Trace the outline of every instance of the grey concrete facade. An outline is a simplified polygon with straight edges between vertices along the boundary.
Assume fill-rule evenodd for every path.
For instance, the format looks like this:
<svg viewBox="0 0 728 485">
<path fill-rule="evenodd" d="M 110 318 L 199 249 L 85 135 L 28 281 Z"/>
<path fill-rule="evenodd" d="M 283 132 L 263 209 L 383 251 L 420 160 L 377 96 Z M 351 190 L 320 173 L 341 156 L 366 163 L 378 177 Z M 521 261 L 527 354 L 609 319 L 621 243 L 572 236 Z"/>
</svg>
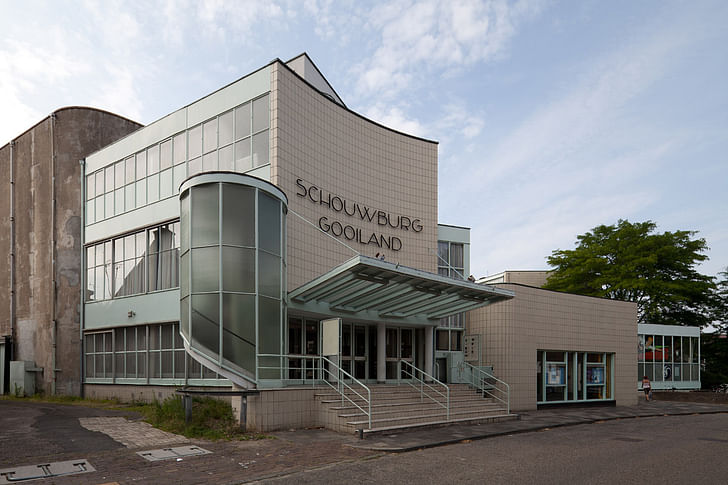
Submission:
<svg viewBox="0 0 728 485">
<path fill-rule="evenodd" d="M 0 184 L 0 335 L 12 335 L 12 360 L 32 361 L 44 371 L 36 373 L 36 390 L 48 393 L 76 395 L 80 392 L 79 358 L 80 354 L 79 316 L 81 272 L 81 167 L 79 161 L 90 153 L 138 129 L 141 125 L 122 117 L 94 108 L 70 107 L 59 109 L 7 144 L 0 148 L 0 173 L 4 174 Z"/>
</svg>

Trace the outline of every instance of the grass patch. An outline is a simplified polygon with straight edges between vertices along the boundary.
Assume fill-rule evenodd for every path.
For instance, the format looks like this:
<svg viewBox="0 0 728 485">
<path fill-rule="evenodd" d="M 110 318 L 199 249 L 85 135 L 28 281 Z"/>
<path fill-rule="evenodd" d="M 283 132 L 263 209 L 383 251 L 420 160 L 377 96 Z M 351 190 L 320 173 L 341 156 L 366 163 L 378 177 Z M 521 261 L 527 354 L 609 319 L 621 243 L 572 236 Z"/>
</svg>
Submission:
<svg viewBox="0 0 728 485">
<path fill-rule="evenodd" d="M 172 396 L 161 402 L 146 404 L 135 410 L 145 416 L 145 420 L 154 426 L 165 431 L 183 435 L 189 438 L 201 438 L 213 440 L 225 439 L 230 440 L 252 440 L 269 438 L 269 436 L 259 434 L 243 432 L 233 416 L 232 407 L 227 402 L 209 397 L 192 397 L 192 411 L 189 423 L 185 423 L 183 398 L 176 396 Z"/>
<path fill-rule="evenodd" d="M 192 415 L 189 423 L 185 424 L 185 417 L 183 399 L 179 396 L 172 396 L 161 402 L 156 401 L 152 403 L 141 402 L 123 403 L 115 399 L 103 400 L 87 399 L 74 396 L 65 396 L 61 395 L 53 396 L 38 394 L 28 397 L 19 397 L 11 395 L 0 396 L 0 399 L 16 401 L 48 402 L 53 403 L 74 405 L 134 412 L 143 416 L 144 420 L 159 429 L 184 436 L 188 438 L 201 438 L 211 440 L 251 440 L 268 439 L 273 437 L 263 434 L 243 432 L 233 416 L 232 406 L 227 402 L 209 397 L 193 397 Z"/>
</svg>

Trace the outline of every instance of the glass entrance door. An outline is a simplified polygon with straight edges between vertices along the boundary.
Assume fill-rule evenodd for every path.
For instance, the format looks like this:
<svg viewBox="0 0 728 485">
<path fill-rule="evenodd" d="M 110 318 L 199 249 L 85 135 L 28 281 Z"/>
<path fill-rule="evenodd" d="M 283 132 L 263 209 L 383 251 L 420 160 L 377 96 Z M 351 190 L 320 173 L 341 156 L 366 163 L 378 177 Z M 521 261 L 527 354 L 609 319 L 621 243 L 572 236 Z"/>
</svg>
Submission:
<svg viewBox="0 0 728 485">
<path fill-rule="evenodd" d="M 361 380 L 366 379 L 366 358 L 367 354 L 366 341 L 366 327 L 362 325 L 354 325 L 354 342 L 353 371 L 353 376 L 357 379 Z"/>
<path fill-rule="evenodd" d="M 414 330 L 410 328 L 402 328 L 400 331 L 400 359 L 414 365 Z M 400 369 L 400 379 L 409 379 L 410 377 L 411 369 Z"/>
</svg>

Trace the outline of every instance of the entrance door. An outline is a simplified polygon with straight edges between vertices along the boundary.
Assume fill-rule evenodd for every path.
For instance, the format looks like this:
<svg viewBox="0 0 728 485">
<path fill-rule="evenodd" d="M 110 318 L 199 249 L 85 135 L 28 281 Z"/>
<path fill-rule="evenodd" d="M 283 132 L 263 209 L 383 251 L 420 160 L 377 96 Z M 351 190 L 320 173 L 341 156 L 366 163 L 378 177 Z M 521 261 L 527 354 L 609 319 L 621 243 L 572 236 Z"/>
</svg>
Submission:
<svg viewBox="0 0 728 485">
<path fill-rule="evenodd" d="M 367 352 L 366 327 L 362 325 L 354 325 L 353 340 L 354 353 L 353 360 L 353 376 L 357 379 L 362 380 L 366 379 L 366 360 Z"/>
<path fill-rule="evenodd" d="M 414 365 L 414 330 L 409 328 L 402 328 L 400 331 L 400 359 L 413 365 Z M 400 369 L 400 379 L 411 379 L 412 368 L 404 368 Z"/>
</svg>

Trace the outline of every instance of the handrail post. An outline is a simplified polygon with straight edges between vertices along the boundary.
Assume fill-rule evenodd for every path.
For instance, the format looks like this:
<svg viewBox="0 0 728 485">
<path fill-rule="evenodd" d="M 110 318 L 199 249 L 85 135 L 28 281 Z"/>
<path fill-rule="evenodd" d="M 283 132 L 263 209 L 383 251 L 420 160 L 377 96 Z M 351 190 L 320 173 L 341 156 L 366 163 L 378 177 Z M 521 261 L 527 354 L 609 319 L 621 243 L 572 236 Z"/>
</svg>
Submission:
<svg viewBox="0 0 728 485">
<path fill-rule="evenodd" d="M 450 390 L 448 386 L 447 389 L 447 405 L 446 412 L 447 420 L 449 420 L 450 416 Z"/>
</svg>

